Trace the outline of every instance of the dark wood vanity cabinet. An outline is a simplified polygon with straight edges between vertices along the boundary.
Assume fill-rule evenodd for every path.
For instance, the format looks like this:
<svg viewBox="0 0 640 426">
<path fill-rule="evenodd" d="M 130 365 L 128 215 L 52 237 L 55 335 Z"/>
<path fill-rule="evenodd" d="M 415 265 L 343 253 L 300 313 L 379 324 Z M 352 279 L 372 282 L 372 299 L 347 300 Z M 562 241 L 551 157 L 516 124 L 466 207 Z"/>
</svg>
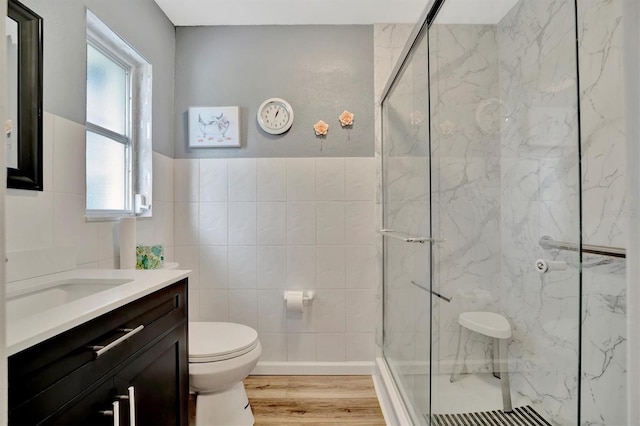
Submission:
<svg viewBox="0 0 640 426">
<path fill-rule="evenodd" d="M 9 425 L 131 425 L 133 415 L 137 426 L 188 425 L 188 368 L 186 279 L 99 317 L 9 358 Z M 107 347 L 106 351 L 96 354 L 100 347 Z M 113 418 L 119 412 L 118 420 Z"/>
</svg>

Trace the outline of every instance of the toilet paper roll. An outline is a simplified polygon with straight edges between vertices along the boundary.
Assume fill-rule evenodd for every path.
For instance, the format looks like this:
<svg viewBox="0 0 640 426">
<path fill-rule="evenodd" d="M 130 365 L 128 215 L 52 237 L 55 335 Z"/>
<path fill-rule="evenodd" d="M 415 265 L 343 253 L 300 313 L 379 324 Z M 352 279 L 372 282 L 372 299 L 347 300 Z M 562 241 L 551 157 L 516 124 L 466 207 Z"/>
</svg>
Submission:
<svg viewBox="0 0 640 426">
<path fill-rule="evenodd" d="M 536 270 L 540 273 L 545 273 L 549 271 L 566 270 L 567 266 L 566 262 L 562 261 L 551 261 L 544 259 L 537 259 L 535 263 Z"/>
<path fill-rule="evenodd" d="M 120 260 L 120 269 L 135 269 L 136 261 L 136 218 L 131 217 L 129 218 L 121 218 L 119 225 L 119 238 Z"/>
<path fill-rule="evenodd" d="M 301 291 L 290 291 L 286 293 L 286 308 L 288 312 L 296 312 L 300 313 L 303 312 L 304 306 L 304 293 Z"/>
</svg>

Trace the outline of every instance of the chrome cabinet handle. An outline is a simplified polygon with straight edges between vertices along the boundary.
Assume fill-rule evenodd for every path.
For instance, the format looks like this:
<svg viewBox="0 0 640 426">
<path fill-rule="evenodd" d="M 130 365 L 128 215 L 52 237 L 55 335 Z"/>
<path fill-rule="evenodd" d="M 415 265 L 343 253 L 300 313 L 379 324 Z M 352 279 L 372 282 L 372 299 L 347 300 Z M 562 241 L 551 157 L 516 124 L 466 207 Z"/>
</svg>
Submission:
<svg viewBox="0 0 640 426">
<path fill-rule="evenodd" d="M 392 229 L 381 229 L 377 231 L 381 235 L 396 239 L 409 243 L 418 243 L 423 244 L 426 242 L 430 242 L 434 243 L 439 242 L 444 242 L 444 240 L 439 240 L 428 237 L 419 237 L 411 236 L 397 232 Z"/>
<path fill-rule="evenodd" d="M 128 395 L 119 395 L 115 397 L 120 401 L 124 400 L 129 401 L 129 415 L 130 419 L 129 426 L 136 426 L 135 403 L 135 390 L 133 386 L 128 386 Z"/>
<path fill-rule="evenodd" d="M 119 401 L 114 401 L 112 404 L 112 410 L 104 410 L 99 412 L 101 415 L 113 417 L 113 425 L 115 426 L 119 426 L 119 414 L 120 416 L 119 407 Z"/>
<path fill-rule="evenodd" d="M 135 390 L 134 386 L 130 386 L 129 388 L 128 386 L 129 404 L 130 426 L 136 426 L 136 414 L 135 405 L 136 407 L 135 398 Z"/>
<path fill-rule="evenodd" d="M 95 351 L 95 357 L 97 358 L 117 346 L 121 344 L 136 334 L 144 329 L 144 325 L 140 325 L 133 329 L 122 329 L 119 331 L 126 331 L 128 332 L 124 335 L 105 346 L 99 346 L 101 345 L 94 346 L 90 346 L 91 349 Z"/>
</svg>

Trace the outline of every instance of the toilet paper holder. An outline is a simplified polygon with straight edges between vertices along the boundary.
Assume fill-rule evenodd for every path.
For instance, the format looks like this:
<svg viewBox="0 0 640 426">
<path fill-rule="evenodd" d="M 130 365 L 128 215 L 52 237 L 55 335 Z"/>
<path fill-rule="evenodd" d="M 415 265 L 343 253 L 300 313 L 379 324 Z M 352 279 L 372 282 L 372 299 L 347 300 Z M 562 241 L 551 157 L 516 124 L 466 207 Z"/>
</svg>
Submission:
<svg viewBox="0 0 640 426">
<path fill-rule="evenodd" d="M 303 291 L 303 303 L 307 304 L 314 300 L 315 296 L 315 291 Z M 296 293 L 296 291 L 285 291 L 284 294 L 284 300 L 286 301 L 288 297 L 289 293 Z"/>
</svg>

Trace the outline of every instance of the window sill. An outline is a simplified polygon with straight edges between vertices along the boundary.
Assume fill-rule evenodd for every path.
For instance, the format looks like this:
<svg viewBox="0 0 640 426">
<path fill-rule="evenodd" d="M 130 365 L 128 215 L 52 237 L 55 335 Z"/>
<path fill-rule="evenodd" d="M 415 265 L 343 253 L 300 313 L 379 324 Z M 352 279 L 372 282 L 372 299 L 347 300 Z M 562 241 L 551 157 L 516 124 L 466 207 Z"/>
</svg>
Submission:
<svg viewBox="0 0 640 426">
<path fill-rule="evenodd" d="M 85 214 L 85 222 L 115 222 L 119 221 L 124 218 L 135 217 L 137 216 L 132 213 L 124 213 L 126 212 L 118 213 L 108 213 L 104 212 L 106 213 Z"/>
</svg>

